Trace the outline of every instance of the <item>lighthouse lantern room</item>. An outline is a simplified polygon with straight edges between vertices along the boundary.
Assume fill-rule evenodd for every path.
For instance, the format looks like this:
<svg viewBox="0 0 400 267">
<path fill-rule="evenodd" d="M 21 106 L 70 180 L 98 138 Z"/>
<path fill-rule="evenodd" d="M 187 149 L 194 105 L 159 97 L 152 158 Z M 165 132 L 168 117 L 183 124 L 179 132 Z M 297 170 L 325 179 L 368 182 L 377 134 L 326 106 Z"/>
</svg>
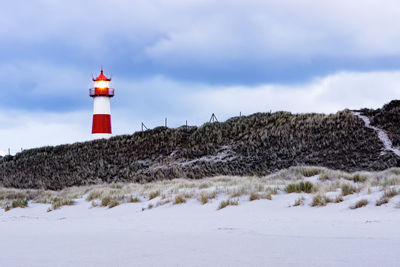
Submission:
<svg viewBox="0 0 400 267">
<path fill-rule="evenodd" d="M 103 69 L 101 69 L 101 73 L 97 78 L 93 79 L 94 83 L 94 88 L 89 89 L 89 94 L 94 100 L 93 112 L 92 135 L 94 139 L 107 138 L 111 137 L 111 117 L 110 102 L 110 98 L 114 96 L 114 89 L 109 88 L 111 78 L 107 78 L 103 73 Z"/>
</svg>

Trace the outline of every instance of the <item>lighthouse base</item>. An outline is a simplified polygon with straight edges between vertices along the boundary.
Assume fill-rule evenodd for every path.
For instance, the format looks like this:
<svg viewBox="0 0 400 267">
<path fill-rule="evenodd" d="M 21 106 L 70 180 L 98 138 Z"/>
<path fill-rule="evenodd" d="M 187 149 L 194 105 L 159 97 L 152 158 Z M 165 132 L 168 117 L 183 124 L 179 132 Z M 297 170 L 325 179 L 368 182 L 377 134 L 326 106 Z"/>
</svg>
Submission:
<svg viewBox="0 0 400 267">
<path fill-rule="evenodd" d="M 92 139 L 107 139 L 111 137 L 111 134 L 101 133 L 95 133 L 97 134 L 92 134 Z"/>
</svg>

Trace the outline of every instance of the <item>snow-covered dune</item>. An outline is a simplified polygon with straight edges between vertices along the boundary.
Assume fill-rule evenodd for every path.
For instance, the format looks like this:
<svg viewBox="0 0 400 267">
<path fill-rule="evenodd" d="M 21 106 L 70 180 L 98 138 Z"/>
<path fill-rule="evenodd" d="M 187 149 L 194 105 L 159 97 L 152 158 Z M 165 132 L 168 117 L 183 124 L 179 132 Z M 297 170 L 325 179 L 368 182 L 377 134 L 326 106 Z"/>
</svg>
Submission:
<svg viewBox="0 0 400 267">
<path fill-rule="evenodd" d="M 189 199 L 186 203 L 178 205 L 170 204 L 148 209 L 149 201 L 134 203 L 126 203 L 110 209 L 105 207 L 94 207 L 83 198 L 78 199 L 76 204 L 48 212 L 49 205 L 30 203 L 27 208 L 16 208 L 9 211 L 0 210 L 0 266 L 308 266 L 399 266 L 400 228 L 400 210 L 397 206 L 400 200 L 400 196 L 393 197 L 388 204 L 379 207 L 375 206 L 375 200 L 379 199 L 382 192 L 358 192 L 344 197 L 342 203 L 331 203 L 323 207 L 311 207 L 312 195 L 303 193 L 279 193 L 272 196 L 272 200 L 262 200 L 252 201 L 241 197 L 239 206 L 231 206 L 218 210 L 218 205 L 224 197 L 220 196 L 203 205 L 197 199 Z M 369 205 L 357 209 L 348 208 L 362 197 L 371 201 Z M 305 196 L 304 204 L 299 206 L 292 205 L 301 196 Z M 160 196 L 150 201 L 158 201 Z"/>
</svg>

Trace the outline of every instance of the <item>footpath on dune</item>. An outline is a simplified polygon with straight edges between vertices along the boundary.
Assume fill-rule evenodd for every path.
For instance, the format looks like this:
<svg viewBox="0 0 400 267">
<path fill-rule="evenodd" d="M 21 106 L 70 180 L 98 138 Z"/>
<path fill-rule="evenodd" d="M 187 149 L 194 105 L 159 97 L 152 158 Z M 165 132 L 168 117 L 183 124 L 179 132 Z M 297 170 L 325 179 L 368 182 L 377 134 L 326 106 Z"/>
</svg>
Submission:
<svg viewBox="0 0 400 267">
<path fill-rule="evenodd" d="M 393 147 L 392 141 L 389 138 L 385 131 L 377 127 L 371 125 L 370 119 L 366 116 L 361 115 L 359 112 L 355 112 L 354 114 L 359 117 L 364 121 L 366 127 L 372 129 L 377 132 L 377 134 L 379 138 L 383 144 L 386 151 L 387 150 L 391 151 L 394 153 L 398 156 L 400 156 L 400 150 L 397 148 Z"/>
</svg>

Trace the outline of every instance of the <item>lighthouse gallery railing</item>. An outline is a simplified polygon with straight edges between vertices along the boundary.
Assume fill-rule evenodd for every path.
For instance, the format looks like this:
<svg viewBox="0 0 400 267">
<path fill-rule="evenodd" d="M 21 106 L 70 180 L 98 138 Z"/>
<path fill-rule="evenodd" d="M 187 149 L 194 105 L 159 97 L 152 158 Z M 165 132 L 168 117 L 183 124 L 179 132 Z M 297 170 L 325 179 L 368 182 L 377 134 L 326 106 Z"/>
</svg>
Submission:
<svg viewBox="0 0 400 267">
<path fill-rule="evenodd" d="M 90 88 L 89 91 L 89 95 L 93 97 L 94 96 L 110 96 L 110 97 L 114 96 L 114 89 L 112 88 Z"/>
</svg>

